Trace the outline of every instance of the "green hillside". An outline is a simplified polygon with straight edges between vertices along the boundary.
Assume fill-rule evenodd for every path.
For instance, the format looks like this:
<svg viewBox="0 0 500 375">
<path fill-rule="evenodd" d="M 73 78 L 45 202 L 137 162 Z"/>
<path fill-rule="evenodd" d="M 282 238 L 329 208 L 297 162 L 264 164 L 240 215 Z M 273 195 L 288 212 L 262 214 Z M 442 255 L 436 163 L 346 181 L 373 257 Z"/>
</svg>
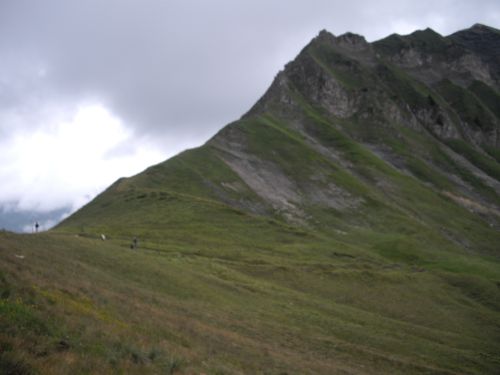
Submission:
<svg viewBox="0 0 500 375">
<path fill-rule="evenodd" d="M 391 36 L 372 45 L 353 33 L 335 37 L 324 30 L 279 74 L 265 95 L 245 116 L 225 127 L 202 147 L 184 152 L 133 177 L 120 180 L 49 233 L 30 235 L 0 234 L 0 368 L 9 374 L 53 373 L 324 374 L 494 374 L 500 372 L 500 163 L 499 85 L 492 70 L 496 61 L 468 49 L 470 36 L 500 43 L 499 34 L 494 29 L 478 26 L 446 38 L 429 29 L 406 36 Z M 135 237 L 139 248 L 131 246 Z"/>
</svg>

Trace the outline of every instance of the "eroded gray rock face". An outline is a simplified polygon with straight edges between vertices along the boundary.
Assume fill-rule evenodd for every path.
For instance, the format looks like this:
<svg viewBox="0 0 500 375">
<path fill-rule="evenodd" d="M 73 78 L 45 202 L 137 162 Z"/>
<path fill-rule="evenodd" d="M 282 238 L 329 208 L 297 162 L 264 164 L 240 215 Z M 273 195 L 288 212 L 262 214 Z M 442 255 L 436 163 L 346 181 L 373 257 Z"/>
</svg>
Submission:
<svg viewBox="0 0 500 375">
<path fill-rule="evenodd" d="M 426 55 L 419 51 L 415 50 L 406 50 L 403 56 L 391 57 L 391 62 L 407 71 L 413 77 L 429 86 L 434 86 L 445 80 L 449 80 L 455 84 L 465 88 L 472 84 L 476 80 L 481 81 L 493 87 L 497 83 L 492 76 L 490 66 L 485 63 L 478 56 L 468 53 L 459 56 L 444 60 L 435 58 L 431 55 Z"/>
<path fill-rule="evenodd" d="M 263 159 L 257 155 L 250 153 L 247 149 L 247 144 L 244 134 L 236 126 L 228 126 L 219 134 L 210 141 L 211 145 L 220 151 L 219 156 L 224 163 L 229 166 L 250 189 L 256 194 L 275 212 L 280 213 L 291 221 L 298 220 L 306 215 L 300 208 L 301 199 L 299 195 L 299 189 L 295 182 L 286 175 L 277 164 L 271 161 Z M 226 183 L 226 188 L 233 189 L 235 188 L 234 184 L 229 187 Z"/>
<path fill-rule="evenodd" d="M 275 163 L 268 160 L 264 160 L 246 152 L 233 150 L 220 155 L 222 159 L 241 179 L 250 188 L 271 207 L 272 211 L 283 216 L 287 221 L 303 224 L 307 224 L 307 215 L 303 208 L 316 205 L 325 208 L 331 208 L 339 211 L 358 208 L 365 200 L 355 196 L 331 182 L 320 173 L 311 176 L 307 176 L 299 183 L 291 178 Z M 232 189 L 238 188 L 232 185 L 226 187 Z"/>
<path fill-rule="evenodd" d="M 367 42 L 363 36 L 349 32 L 348 32 L 337 37 L 325 30 L 322 30 L 314 40 L 310 44 L 318 43 L 322 43 L 330 46 L 342 53 L 352 57 L 361 58 L 369 55 L 373 55 L 373 48 L 371 44 Z"/>
<path fill-rule="evenodd" d="M 454 33 L 447 38 L 471 53 L 473 55 L 481 60 L 481 65 L 485 65 L 488 67 L 489 73 L 493 82 L 493 87 L 498 90 L 500 89 L 500 31 L 484 25 L 477 24 L 470 28 Z M 465 67 L 477 69 L 476 62 L 471 62 L 465 61 Z M 482 66 L 480 70 L 485 70 Z"/>
<path fill-rule="evenodd" d="M 342 35 L 341 35 L 334 39 L 333 44 L 337 46 L 346 50 L 353 51 L 362 51 L 371 50 L 371 46 L 364 37 L 359 35 L 348 32 Z"/>
<path fill-rule="evenodd" d="M 334 79 L 326 79 L 322 76 L 318 77 L 318 90 L 312 95 L 317 104 L 325 108 L 330 113 L 340 118 L 346 118 L 350 117 L 356 113 L 359 107 L 359 97 L 350 93 L 346 90 Z"/>
<path fill-rule="evenodd" d="M 269 89 L 257 103 L 244 117 L 264 112 L 271 109 L 275 111 L 286 106 L 287 115 L 293 112 L 298 105 L 290 92 L 297 91 L 304 97 L 313 100 L 313 104 L 327 109 L 332 115 L 342 118 L 349 118 L 359 110 L 362 99 L 359 94 L 349 89 L 329 72 L 325 66 L 320 65 L 308 51 L 307 46 L 297 57 L 294 61 L 286 65 L 285 69 L 277 75 Z M 376 59 L 372 46 L 361 36 L 349 33 L 336 37 L 323 30 L 310 44 L 324 43 L 338 49 L 341 53 L 360 61 L 364 64 L 374 64 Z M 357 63 L 353 63 L 352 69 L 355 74 Z M 356 60 L 346 60 L 347 64 Z"/>
<path fill-rule="evenodd" d="M 291 94 L 290 82 L 285 72 L 281 70 L 276 76 L 268 90 L 248 112 L 241 117 L 246 118 L 261 114 L 270 111 L 282 111 L 286 108 L 286 113 L 293 113 L 298 107 L 296 101 Z"/>
<path fill-rule="evenodd" d="M 298 194 L 299 189 L 295 183 L 274 163 L 254 157 L 248 154 L 242 154 L 237 155 L 227 156 L 222 159 L 232 168 L 247 185 L 265 201 L 269 203 L 275 210 L 289 211 L 294 213 L 298 210 L 297 206 L 301 200 Z"/>
<path fill-rule="evenodd" d="M 466 136 L 474 143 L 482 143 L 497 144 L 498 131 L 491 131 L 478 134 L 477 129 L 465 122 L 455 123 L 450 114 L 450 108 L 431 100 L 426 107 L 409 108 L 400 103 L 396 105 L 384 91 L 379 92 L 373 91 L 367 94 L 368 89 L 354 90 L 338 79 L 324 66 L 320 64 L 308 53 L 306 48 L 285 70 L 280 76 L 280 82 L 286 82 L 282 87 L 295 87 L 307 98 L 312 99 L 314 104 L 325 109 L 334 116 L 345 119 L 358 115 L 366 117 L 382 112 L 387 119 L 413 128 L 424 127 L 440 138 L 445 139 L 456 139 Z M 494 87 L 495 83 L 492 65 L 481 56 L 464 50 L 463 45 L 458 45 L 428 29 L 420 33 L 429 35 L 443 45 L 442 50 L 436 49 L 431 52 L 425 50 L 425 46 L 405 47 L 387 57 L 391 63 L 404 70 L 411 76 L 432 88 L 445 80 L 449 80 L 465 89 L 475 81 L 480 81 Z M 345 74 L 361 74 L 360 67 L 364 66 L 373 67 L 374 62 L 380 61 L 380 54 L 363 37 L 350 33 L 336 37 L 323 30 L 311 44 L 322 43 L 332 47 L 337 52 L 352 60 L 352 69 Z M 282 94 L 281 102 L 294 101 Z M 344 72 L 349 63 L 342 61 Z M 493 127 L 498 128 L 496 121 Z"/>
<path fill-rule="evenodd" d="M 500 34 L 497 30 L 480 25 L 476 25 L 470 29 L 461 31 L 447 37 L 443 37 L 430 29 L 415 32 L 407 36 L 393 35 L 375 43 L 376 50 L 393 64 L 405 70 L 413 76 L 429 85 L 433 85 L 444 79 L 448 79 L 456 84 L 466 87 L 475 80 L 479 80 L 498 89 L 500 74 L 500 47 Z"/>
<path fill-rule="evenodd" d="M 303 96 L 312 100 L 314 104 L 323 107 L 333 115 L 342 118 L 346 118 L 351 116 L 358 110 L 359 97 L 348 90 L 342 83 L 337 80 L 322 67 L 308 54 L 303 54 L 295 61 L 290 65 L 286 71 L 286 75 L 291 84 L 299 90 Z"/>
<path fill-rule="evenodd" d="M 339 211 L 357 209 L 364 201 L 362 198 L 353 196 L 352 194 L 331 182 L 321 173 L 319 172 L 309 177 L 309 183 L 305 186 L 304 191 L 308 204 L 318 205 L 318 206 L 331 208 Z"/>
<path fill-rule="evenodd" d="M 340 121 L 346 126 L 359 127 L 365 130 L 352 129 L 353 138 L 367 145 L 372 154 L 392 166 L 400 173 L 418 178 L 408 169 L 404 158 L 398 156 L 383 144 L 376 144 L 364 139 L 363 133 L 379 133 L 378 137 L 383 139 L 384 132 L 392 132 L 391 137 L 401 137 L 399 128 L 406 128 L 444 144 L 451 140 L 462 140 L 476 148 L 484 145 L 499 146 L 500 119 L 483 104 L 489 122 L 482 128 L 473 123 L 474 113 L 464 116 L 457 108 L 456 98 L 442 96 L 440 86 L 446 87 L 446 80 L 474 96 L 468 89 L 473 82 L 480 81 L 491 87 L 497 87 L 496 55 L 486 52 L 466 49 L 467 42 L 456 43 L 457 37 L 443 37 L 431 30 L 425 30 L 406 37 L 392 37 L 389 47 L 369 43 L 361 36 L 349 33 L 337 37 L 324 30 L 291 62 L 278 74 L 267 92 L 243 118 L 253 119 L 269 115 L 278 119 L 292 131 L 299 135 L 307 146 L 347 172 L 363 179 L 347 156 L 332 146 L 325 145 L 321 137 L 309 128 L 306 105 L 319 110 L 324 118 L 334 126 Z M 304 174 L 299 181 L 293 179 L 275 162 L 253 154 L 248 150 L 244 134 L 235 127 L 229 126 L 210 142 L 220 151 L 220 157 L 239 177 L 244 185 L 257 195 L 270 212 L 278 212 L 291 221 L 305 223 L 308 219 L 305 207 L 316 205 L 337 210 L 355 210 L 364 204 L 363 200 L 328 180 L 321 171 L 309 176 Z M 448 150 L 448 157 L 490 187 L 497 190 L 500 185 L 461 156 Z M 456 174 L 447 175 L 460 186 L 463 193 L 473 199 L 472 188 Z M 375 185 L 386 194 L 396 187 L 381 178 Z M 227 182 L 219 188 L 234 191 L 242 187 Z M 448 174 L 432 163 L 428 166 L 437 173 Z M 483 34 L 477 32 L 472 40 L 481 39 Z"/>
<path fill-rule="evenodd" d="M 490 71 L 490 68 L 479 56 L 468 53 L 459 57 L 459 58 L 443 65 L 443 70 L 454 73 L 457 76 L 450 75 L 446 78 L 450 78 L 458 83 L 464 83 L 454 77 L 458 76 L 466 77 L 470 76 L 469 81 L 478 80 L 490 85 L 494 85 L 494 80 Z M 466 81 L 465 83 L 471 83 Z"/>
<path fill-rule="evenodd" d="M 415 117 L 423 126 L 431 131 L 435 135 L 442 139 L 456 139 L 460 138 L 460 134 L 458 130 L 446 111 L 439 107 L 435 106 L 431 106 L 427 108 L 422 108 L 415 111 Z"/>
<path fill-rule="evenodd" d="M 237 125 L 230 125 L 210 141 L 210 145 L 219 151 L 219 157 L 243 182 L 221 182 L 221 188 L 233 191 L 243 191 L 247 188 L 251 189 L 268 207 L 267 212 L 280 215 L 289 222 L 307 226 L 308 216 L 304 207 L 317 206 L 334 209 L 339 211 L 358 208 L 365 201 L 331 182 L 320 169 L 311 175 L 302 175 L 299 182 L 290 177 L 275 161 L 266 159 L 249 151 L 244 133 Z M 314 149 L 336 163 L 348 169 L 354 167 L 334 150 L 321 145 L 320 141 L 308 134 L 300 123 L 300 119 L 297 119 L 296 128 L 304 137 L 306 142 Z M 260 205 L 253 207 L 243 206 L 249 202 L 228 202 L 221 193 L 220 198 L 229 203 L 256 213 L 266 212 L 266 208 Z M 219 190 L 218 186 L 211 189 Z"/>
<path fill-rule="evenodd" d="M 409 49 L 403 49 L 397 54 L 391 58 L 391 61 L 399 66 L 406 68 L 415 68 L 430 64 L 434 61 L 432 56 L 423 54 L 422 52 L 414 48 Z"/>
</svg>

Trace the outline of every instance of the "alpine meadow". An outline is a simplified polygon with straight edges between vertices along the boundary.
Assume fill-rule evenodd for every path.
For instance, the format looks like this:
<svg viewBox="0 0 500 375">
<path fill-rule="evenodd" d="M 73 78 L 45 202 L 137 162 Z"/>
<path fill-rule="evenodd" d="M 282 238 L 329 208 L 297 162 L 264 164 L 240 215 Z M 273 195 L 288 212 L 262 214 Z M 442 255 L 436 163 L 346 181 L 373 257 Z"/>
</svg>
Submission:
<svg viewBox="0 0 500 375">
<path fill-rule="evenodd" d="M 323 30 L 280 72 L 258 102 L 238 120 L 227 125 L 201 147 L 183 152 L 130 178 L 119 179 L 99 196 L 48 232 L 27 235 L 0 231 L 0 372 L 10 374 L 500 374 L 500 30 L 479 24 L 445 37 L 428 28 L 405 36 L 394 34 L 372 43 L 353 33 L 336 36 Z"/>
</svg>

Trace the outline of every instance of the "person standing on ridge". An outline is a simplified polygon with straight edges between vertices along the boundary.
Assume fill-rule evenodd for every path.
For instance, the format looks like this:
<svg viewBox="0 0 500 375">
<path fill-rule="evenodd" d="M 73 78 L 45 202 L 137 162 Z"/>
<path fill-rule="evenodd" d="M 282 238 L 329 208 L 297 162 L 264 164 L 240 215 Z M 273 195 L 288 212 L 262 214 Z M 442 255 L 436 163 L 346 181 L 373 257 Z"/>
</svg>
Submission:
<svg viewBox="0 0 500 375">
<path fill-rule="evenodd" d="M 38 221 L 36 221 L 35 224 L 35 233 L 38 233 L 39 225 Z"/>
</svg>

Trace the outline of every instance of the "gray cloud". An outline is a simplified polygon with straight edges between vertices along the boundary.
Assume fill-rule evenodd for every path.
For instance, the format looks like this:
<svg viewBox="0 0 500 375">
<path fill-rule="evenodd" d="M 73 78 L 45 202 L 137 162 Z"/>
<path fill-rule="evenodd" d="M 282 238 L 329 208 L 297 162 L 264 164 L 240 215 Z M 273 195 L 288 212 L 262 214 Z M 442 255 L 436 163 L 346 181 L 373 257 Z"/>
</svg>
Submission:
<svg viewBox="0 0 500 375">
<path fill-rule="evenodd" d="M 41 100 L 60 102 L 61 98 L 77 100 L 84 96 L 97 97 L 130 125 L 142 131 L 166 135 L 192 137 L 193 133 L 205 136 L 246 111 L 264 91 L 277 71 L 298 52 L 300 48 L 323 27 L 339 34 L 348 31 L 361 33 L 372 39 L 391 33 L 397 28 L 434 26 L 440 31 L 447 33 L 479 21 L 495 25 L 500 23 L 499 4 L 495 1 L 401 1 L 385 0 L 377 2 L 357 1 L 253 1 L 237 2 L 225 0 L 206 1 L 112 0 L 92 0 L 84 1 L 50 0 L 43 1 L 7 0 L 4 4 L 1 29 L 3 52 L 9 52 L 14 59 L 14 66 L 3 66 L 2 71 L 15 82 L 6 93 L 2 93 L 2 106 L 23 106 L 30 102 L 39 105 Z"/>
</svg>

